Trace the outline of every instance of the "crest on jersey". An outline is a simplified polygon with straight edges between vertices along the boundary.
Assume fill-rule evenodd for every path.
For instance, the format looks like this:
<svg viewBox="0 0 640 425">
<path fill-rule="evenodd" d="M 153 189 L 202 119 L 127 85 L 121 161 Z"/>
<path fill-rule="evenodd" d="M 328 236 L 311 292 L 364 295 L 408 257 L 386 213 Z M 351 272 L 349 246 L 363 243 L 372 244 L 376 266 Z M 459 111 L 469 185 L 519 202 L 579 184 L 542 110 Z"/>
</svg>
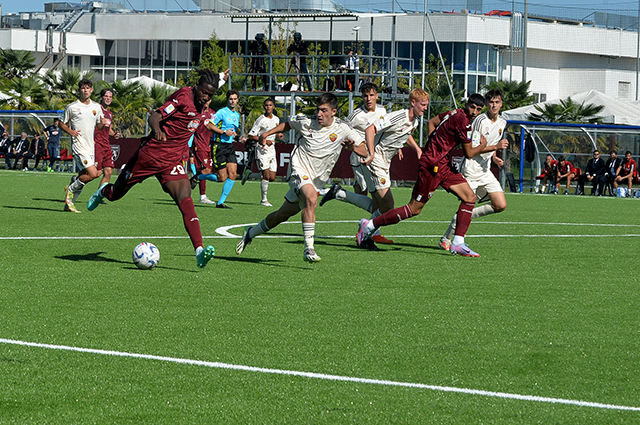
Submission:
<svg viewBox="0 0 640 425">
<path fill-rule="evenodd" d="M 501 129 L 498 130 L 499 135 L 501 135 L 503 130 Z"/>
<path fill-rule="evenodd" d="M 187 128 L 190 132 L 194 133 L 197 129 L 199 127 L 200 121 L 199 119 L 194 119 L 196 120 L 192 120 L 188 125 Z"/>
<path fill-rule="evenodd" d="M 97 114 L 97 111 L 95 110 L 92 111 L 94 116 L 98 115 Z"/>
<path fill-rule="evenodd" d="M 87 165 L 88 163 L 89 162 L 85 159 L 83 162 L 84 165 Z"/>
<path fill-rule="evenodd" d="M 120 145 L 111 145 L 112 157 L 112 158 L 115 163 L 119 157 L 121 150 L 121 149 Z"/>
<path fill-rule="evenodd" d="M 335 133 L 331 133 L 333 134 L 330 134 L 329 139 L 332 141 L 330 142 L 335 142 L 337 139 L 337 135 Z"/>
<path fill-rule="evenodd" d="M 380 181 L 380 182 L 382 185 L 386 184 L 386 180 L 385 178 L 381 178 Z"/>
<path fill-rule="evenodd" d="M 305 175 L 301 178 L 304 180 L 305 180 L 305 181 L 309 179 L 309 177 Z"/>
</svg>

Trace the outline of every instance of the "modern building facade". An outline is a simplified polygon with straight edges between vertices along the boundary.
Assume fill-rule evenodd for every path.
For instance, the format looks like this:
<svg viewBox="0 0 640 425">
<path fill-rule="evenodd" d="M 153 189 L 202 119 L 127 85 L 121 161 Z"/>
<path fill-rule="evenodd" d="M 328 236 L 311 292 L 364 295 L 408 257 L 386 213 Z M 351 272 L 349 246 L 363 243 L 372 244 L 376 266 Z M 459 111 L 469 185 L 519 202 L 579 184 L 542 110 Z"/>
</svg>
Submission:
<svg viewBox="0 0 640 425">
<path fill-rule="evenodd" d="M 428 21 L 422 13 L 376 13 L 354 14 L 347 19 L 315 20 L 291 18 L 280 24 L 282 28 L 302 33 L 305 41 L 319 46 L 327 53 L 331 41 L 332 50 L 340 54 L 357 39 L 364 48 L 361 53 L 412 59 L 413 72 L 420 73 L 424 39 L 427 53 L 437 55 L 436 40 L 448 68 L 452 69 L 455 87 L 473 94 L 489 82 L 500 79 L 531 80 L 531 90 L 542 100 L 565 97 L 592 89 L 626 100 L 637 100 L 638 83 L 637 32 L 604 28 L 573 21 L 529 20 L 524 31 L 522 17 L 462 13 L 430 13 Z M 49 12 L 22 14 L 17 21 L 15 16 L 5 16 L 0 31 L 0 48 L 33 51 L 43 70 L 53 66 L 91 69 L 106 81 L 146 76 L 162 81 L 175 80 L 198 62 L 203 49 L 214 32 L 227 53 L 242 53 L 248 39 L 260 32 L 269 34 L 266 23 L 232 19 L 229 13 L 206 12 L 150 13 L 117 10 L 100 3 L 93 3 L 81 10 L 48 7 Z M 256 18 L 268 16 L 267 12 L 255 12 Z M 412 64 L 399 62 L 405 69 Z"/>
</svg>

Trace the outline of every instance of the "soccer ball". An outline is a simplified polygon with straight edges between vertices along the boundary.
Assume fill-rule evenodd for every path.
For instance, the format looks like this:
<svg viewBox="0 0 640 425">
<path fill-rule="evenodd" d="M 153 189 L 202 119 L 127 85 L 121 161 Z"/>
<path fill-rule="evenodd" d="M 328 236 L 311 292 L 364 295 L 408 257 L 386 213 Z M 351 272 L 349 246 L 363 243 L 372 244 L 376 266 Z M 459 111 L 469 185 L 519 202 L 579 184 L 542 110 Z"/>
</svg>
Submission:
<svg viewBox="0 0 640 425">
<path fill-rule="evenodd" d="M 144 242 L 137 245 L 134 249 L 132 254 L 132 258 L 134 263 L 138 268 L 147 270 L 155 267 L 158 263 L 160 258 L 160 254 L 158 249 L 155 245 L 151 243 Z"/>
</svg>

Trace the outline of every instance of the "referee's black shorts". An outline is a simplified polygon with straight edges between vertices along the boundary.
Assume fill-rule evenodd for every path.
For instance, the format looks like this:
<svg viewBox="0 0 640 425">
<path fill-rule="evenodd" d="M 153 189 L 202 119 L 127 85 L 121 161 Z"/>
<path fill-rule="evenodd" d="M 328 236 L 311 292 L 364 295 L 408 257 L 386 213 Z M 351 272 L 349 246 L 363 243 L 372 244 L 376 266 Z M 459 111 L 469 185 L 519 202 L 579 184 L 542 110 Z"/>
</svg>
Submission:
<svg viewBox="0 0 640 425">
<path fill-rule="evenodd" d="M 235 154 L 235 150 L 232 143 L 226 143 L 216 142 L 212 144 L 212 151 L 213 165 L 214 169 L 219 170 L 225 168 L 228 163 L 237 163 L 237 159 Z"/>
</svg>

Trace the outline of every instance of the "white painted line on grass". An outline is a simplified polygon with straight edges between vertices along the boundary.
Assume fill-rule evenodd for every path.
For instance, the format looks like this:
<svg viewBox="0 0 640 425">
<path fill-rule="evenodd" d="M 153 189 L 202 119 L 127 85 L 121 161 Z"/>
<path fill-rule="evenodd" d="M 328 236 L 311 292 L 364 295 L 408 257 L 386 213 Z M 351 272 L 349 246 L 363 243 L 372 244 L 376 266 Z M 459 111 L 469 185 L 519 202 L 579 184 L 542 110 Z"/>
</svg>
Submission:
<svg viewBox="0 0 640 425">
<path fill-rule="evenodd" d="M 576 406 L 618 410 L 640 411 L 640 407 L 625 406 L 566 399 L 516 394 L 443 386 L 384 380 L 353 377 L 307 372 L 265 368 L 216 362 L 212 362 L 152 355 L 105 350 L 37 343 L 0 338 L 0 343 L 58 350 L 105 355 L 153 360 L 175 363 L 260 373 L 285 375 L 334 381 L 352 382 L 366 384 L 428 389 L 436 391 L 458 393 L 490 397 L 547 403 L 572 405 Z"/>
</svg>

